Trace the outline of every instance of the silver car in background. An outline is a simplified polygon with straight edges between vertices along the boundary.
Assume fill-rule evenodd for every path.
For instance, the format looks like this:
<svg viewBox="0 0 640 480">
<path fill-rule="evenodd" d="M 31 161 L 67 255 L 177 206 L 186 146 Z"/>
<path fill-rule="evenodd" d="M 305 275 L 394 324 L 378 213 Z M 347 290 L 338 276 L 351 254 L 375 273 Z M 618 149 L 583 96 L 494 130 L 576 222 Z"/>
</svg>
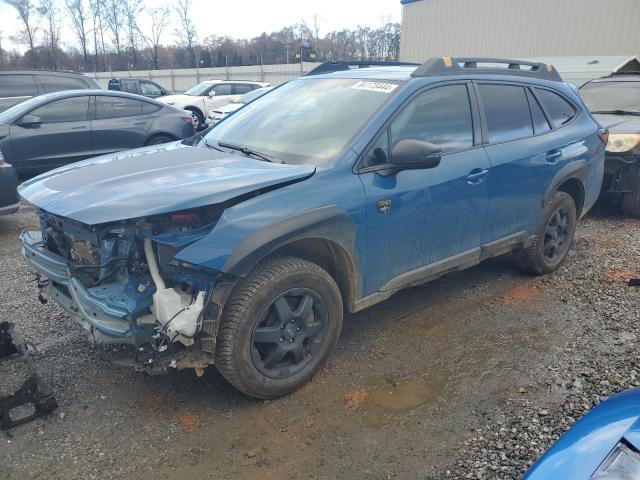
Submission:
<svg viewBox="0 0 640 480">
<path fill-rule="evenodd" d="M 273 89 L 273 87 L 265 87 L 263 88 L 259 88 L 245 94 L 238 99 L 232 101 L 220 107 L 210 110 L 206 120 L 206 126 L 211 127 L 246 104 L 260 97 L 269 91 Z"/>
</svg>

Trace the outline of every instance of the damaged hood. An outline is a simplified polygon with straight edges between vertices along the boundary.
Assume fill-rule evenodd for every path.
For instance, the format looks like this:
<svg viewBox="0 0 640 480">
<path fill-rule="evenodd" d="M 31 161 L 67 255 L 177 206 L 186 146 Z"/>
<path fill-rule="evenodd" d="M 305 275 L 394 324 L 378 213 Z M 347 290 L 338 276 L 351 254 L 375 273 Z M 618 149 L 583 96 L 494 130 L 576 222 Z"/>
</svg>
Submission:
<svg viewBox="0 0 640 480">
<path fill-rule="evenodd" d="M 608 129 L 612 133 L 640 133 L 640 116 L 632 115 L 599 114 L 592 114 L 595 119 L 604 127 Z"/>
<path fill-rule="evenodd" d="M 220 203 L 260 189 L 307 178 L 315 173 L 315 166 L 275 164 L 246 157 L 240 154 L 228 154 L 206 148 L 192 147 L 176 142 L 168 144 L 133 150 L 122 153 L 104 156 L 62 167 L 29 180 L 19 187 L 19 192 L 22 197 L 45 211 L 90 225 L 142 217 Z"/>
</svg>

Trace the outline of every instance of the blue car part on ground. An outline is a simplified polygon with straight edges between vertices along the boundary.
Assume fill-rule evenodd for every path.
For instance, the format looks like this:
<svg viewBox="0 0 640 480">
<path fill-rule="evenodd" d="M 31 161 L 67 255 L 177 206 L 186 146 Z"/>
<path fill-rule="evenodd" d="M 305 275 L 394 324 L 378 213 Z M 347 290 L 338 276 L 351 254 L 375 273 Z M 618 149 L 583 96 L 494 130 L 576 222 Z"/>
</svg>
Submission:
<svg viewBox="0 0 640 480">
<path fill-rule="evenodd" d="M 310 76 L 283 85 L 252 102 L 195 139 L 88 160 L 44 174 L 21 185 L 20 194 L 39 208 L 41 230 L 22 234 L 24 258 L 42 275 L 42 286 L 101 343 L 133 343 L 144 350 L 151 344 L 152 358 L 144 363 L 144 369 L 203 368 L 215 361 L 225 377 L 246 393 L 265 398 L 288 392 L 308 379 L 337 342 L 344 307 L 352 313 L 384 300 L 400 290 L 513 250 L 524 269 L 540 274 L 557 269 L 568 252 L 577 219 L 593 206 L 602 182 L 605 132 L 584 108 L 575 88 L 562 82 L 552 66 L 514 61 L 445 58 L 430 60 L 420 67 L 368 67 Z"/>
<path fill-rule="evenodd" d="M 575 480 L 619 479 L 623 480 L 640 478 L 640 389 L 632 389 L 613 396 L 590 411 L 557 441 L 528 471 L 522 480 L 545 480 L 565 478 Z"/>
</svg>

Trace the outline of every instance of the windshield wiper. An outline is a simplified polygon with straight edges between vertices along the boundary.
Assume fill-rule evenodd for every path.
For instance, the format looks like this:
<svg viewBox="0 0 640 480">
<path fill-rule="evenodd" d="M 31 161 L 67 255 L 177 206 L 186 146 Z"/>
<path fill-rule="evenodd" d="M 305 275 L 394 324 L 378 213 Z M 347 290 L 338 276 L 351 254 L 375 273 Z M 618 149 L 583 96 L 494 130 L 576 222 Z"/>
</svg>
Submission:
<svg viewBox="0 0 640 480">
<path fill-rule="evenodd" d="M 604 114 L 625 115 L 636 115 L 640 116 L 640 111 L 631 110 L 615 109 L 613 110 L 606 110 L 592 111 L 592 113 L 597 114 Z"/>
<path fill-rule="evenodd" d="M 248 156 L 252 156 L 263 160 L 272 163 L 276 163 L 273 158 L 265 154 L 252 149 L 248 147 L 224 142 L 218 142 L 218 146 L 229 149 L 239 151 L 244 154 Z M 279 163 L 284 163 L 283 161 Z"/>
<path fill-rule="evenodd" d="M 214 145 L 209 143 L 206 138 L 207 137 L 202 137 L 202 140 L 206 147 L 222 152 L 224 152 L 223 150 Z"/>
</svg>

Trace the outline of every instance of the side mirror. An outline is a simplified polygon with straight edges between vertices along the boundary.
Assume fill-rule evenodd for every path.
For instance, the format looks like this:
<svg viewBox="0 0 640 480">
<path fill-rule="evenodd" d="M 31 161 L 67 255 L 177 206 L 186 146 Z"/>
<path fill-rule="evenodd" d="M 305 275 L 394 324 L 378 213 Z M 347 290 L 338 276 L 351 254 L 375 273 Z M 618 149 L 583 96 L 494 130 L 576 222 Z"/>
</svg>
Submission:
<svg viewBox="0 0 640 480">
<path fill-rule="evenodd" d="M 209 97 L 213 97 L 217 95 L 216 94 L 215 90 L 211 90 L 208 95 Z"/>
<path fill-rule="evenodd" d="M 42 120 L 41 117 L 32 115 L 26 115 L 24 116 L 23 116 L 19 123 L 19 125 L 27 128 L 31 128 L 40 126 L 42 124 Z"/>
<path fill-rule="evenodd" d="M 438 166 L 441 160 L 441 150 L 439 146 L 432 143 L 411 139 L 405 139 L 397 143 L 392 151 L 392 167 L 397 167 L 401 169 L 424 168 L 432 168 Z"/>
</svg>

